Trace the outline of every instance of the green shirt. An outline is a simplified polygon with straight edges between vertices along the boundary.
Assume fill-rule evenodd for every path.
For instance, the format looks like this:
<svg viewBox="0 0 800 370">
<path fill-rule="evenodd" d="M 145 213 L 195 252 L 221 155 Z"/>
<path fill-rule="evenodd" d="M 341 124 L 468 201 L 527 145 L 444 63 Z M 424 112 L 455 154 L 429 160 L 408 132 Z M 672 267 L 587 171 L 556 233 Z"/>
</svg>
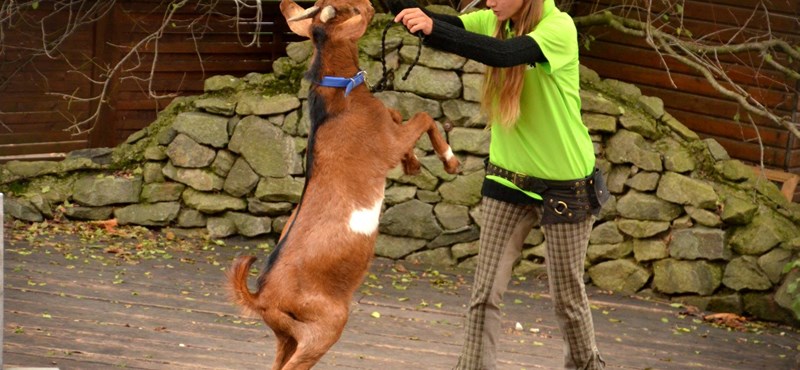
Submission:
<svg viewBox="0 0 800 370">
<path fill-rule="evenodd" d="M 496 165 L 518 173 L 551 180 L 568 180 L 582 178 L 591 174 L 595 165 L 594 147 L 587 129 L 581 119 L 581 102 L 579 92 L 579 70 L 577 32 L 572 18 L 555 7 L 554 0 L 544 0 L 543 18 L 535 29 L 527 35 L 538 43 L 548 62 L 529 67 L 525 73 L 520 105 L 520 117 L 513 127 L 507 128 L 493 122 L 491 128 L 490 160 Z M 460 16 L 466 30 L 493 37 L 497 19 L 491 10 L 485 9 Z M 486 177 L 514 189 L 521 190 L 507 180 L 494 176 Z M 524 193 L 540 200 L 539 195 L 529 192 Z"/>
</svg>

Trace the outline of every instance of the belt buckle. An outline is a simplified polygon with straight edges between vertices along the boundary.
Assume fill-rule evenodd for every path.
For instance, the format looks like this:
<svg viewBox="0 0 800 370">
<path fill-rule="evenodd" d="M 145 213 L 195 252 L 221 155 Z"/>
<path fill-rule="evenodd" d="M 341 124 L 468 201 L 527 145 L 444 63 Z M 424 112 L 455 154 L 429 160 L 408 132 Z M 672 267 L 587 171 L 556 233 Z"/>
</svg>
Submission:
<svg viewBox="0 0 800 370">
<path fill-rule="evenodd" d="M 517 186 L 521 188 L 523 187 L 522 184 L 527 176 L 519 173 L 513 172 L 512 173 L 512 182 Z"/>
<path fill-rule="evenodd" d="M 558 201 L 555 207 L 554 206 L 554 210 L 557 214 L 561 215 L 569 209 L 569 207 L 566 203 L 562 201 Z"/>
</svg>

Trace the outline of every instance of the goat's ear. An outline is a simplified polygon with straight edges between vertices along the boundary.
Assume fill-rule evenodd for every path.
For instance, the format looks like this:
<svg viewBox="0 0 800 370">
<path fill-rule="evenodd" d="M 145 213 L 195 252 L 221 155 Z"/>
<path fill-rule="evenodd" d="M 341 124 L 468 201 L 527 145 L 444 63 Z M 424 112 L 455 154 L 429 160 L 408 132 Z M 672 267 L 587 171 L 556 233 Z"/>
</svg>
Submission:
<svg viewBox="0 0 800 370">
<path fill-rule="evenodd" d="M 331 32 L 331 37 L 337 39 L 342 40 L 347 39 L 352 41 L 356 41 L 363 35 L 367 28 L 368 24 L 367 19 L 360 14 L 358 14 L 350 18 L 335 27 L 335 32 Z"/>
<path fill-rule="evenodd" d="M 292 32 L 296 34 L 307 38 L 311 37 L 310 29 L 312 21 L 311 18 L 304 19 L 296 21 L 288 21 L 290 19 L 304 12 L 304 9 L 291 0 L 281 0 L 280 7 L 282 14 L 287 20 L 287 23 Z"/>
</svg>

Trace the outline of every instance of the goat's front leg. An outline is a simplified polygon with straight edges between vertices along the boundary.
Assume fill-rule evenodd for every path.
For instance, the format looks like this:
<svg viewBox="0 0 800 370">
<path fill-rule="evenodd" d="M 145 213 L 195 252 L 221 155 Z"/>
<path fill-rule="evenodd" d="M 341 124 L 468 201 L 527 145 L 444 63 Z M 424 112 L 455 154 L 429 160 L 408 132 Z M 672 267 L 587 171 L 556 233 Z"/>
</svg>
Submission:
<svg viewBox="0 0 800 370">
<path fill-rule="evenodd" d="M 410 151 L 413 155 L 413 147 L 414 143 L 423 132 L 427 132 L 429 138 L 435 152 L 444 165 L 445 171 L 451 174 L 459 173 L 459 161 L 454 155 L 451 148 L 438 129 L 436 123 L 428 113 L 421 112 L 414 115 L 404 126 L 413 128 L 416 135 L 412 142 Z"/>
<path fill-rule="evenodd" d="M 421 169 L 420 163 L 418 158 L 414 152 L 414 147 L 411 147 L 404 155 L 401 161 L 403 166 L 404 174 L 409 175 L 416 175 L 420 173 L 420 167 Z"/>
<path fill-rule="evenodd" d="M 403 156 L 401 161 L 405 175 L 415 175 L 419 174 L 420 170 L 420 163 L 414 151 L 414 147 L 413 144 Z M 402 116 L 400 112 L 394 109 L 388 108 L 387 109 L 390 115 L 395 124 L 401 126 L 403 125 Z"/>
</svg>

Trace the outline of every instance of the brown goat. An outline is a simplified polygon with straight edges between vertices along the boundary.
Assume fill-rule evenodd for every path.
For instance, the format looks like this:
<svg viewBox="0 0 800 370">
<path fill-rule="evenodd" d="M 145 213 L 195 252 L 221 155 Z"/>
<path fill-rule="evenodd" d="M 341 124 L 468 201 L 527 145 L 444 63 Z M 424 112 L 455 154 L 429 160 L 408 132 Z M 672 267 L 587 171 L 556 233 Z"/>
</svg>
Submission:
<svg viewBox="0 0 800 370">
<path fill-rule="evenodd" d="M 320 0 L 306 11 L 291 0 L 282 0 L 280 7 L 293 32 L 312 39 L 315 46 L 314 60 L 306 75 L 312 82 L 309 99 L 312 129 L 309 135 L 306 182 L 302 197 L 259 277 L 257 293 L 248 289 L 247 278 L 255 257 L 243 256 L 236 258 L 228 274 L 229 285 L 237 303 L 248 311 L 260 315 L 276 335 L 277 349 L 273 370 L 308 369 L 315 365 L 339 338 L 348 319 L 352 295 L 363 280 L 373 256 L 387 172 L 402 162 L 406 174 L 419 171 L 419 163 L 413 151 L 415 143 L 425 131 L 448 173 L 457 173 L 459 164 L 430 115 L 421 112 L 404 124 L 399 112 L 387 108 L 362 84 L 346 89 L 322 86 L 323 76 L 336 76 L 350 78 L 359 72 L 357 40 L 363 35 L 374 13 L 368 0 Z"/>
</svg>

